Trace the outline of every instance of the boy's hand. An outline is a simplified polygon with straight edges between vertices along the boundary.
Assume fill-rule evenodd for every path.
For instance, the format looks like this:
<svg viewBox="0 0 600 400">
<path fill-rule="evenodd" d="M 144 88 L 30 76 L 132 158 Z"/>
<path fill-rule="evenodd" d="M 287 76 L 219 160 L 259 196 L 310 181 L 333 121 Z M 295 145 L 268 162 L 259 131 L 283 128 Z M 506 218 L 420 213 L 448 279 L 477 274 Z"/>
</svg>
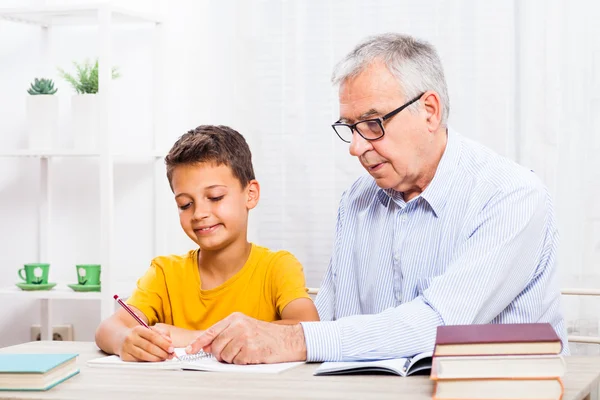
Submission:
<svg viewBox="0 0 600 400">
<path fill-rule="evenodd" d="M 151 327 L 151 329 L 168 338 L 172 340 L 173 335 L 172 328 L 174 328 L 174 326 L 162 323 L 157 323 Z"/>
<path fill-rule="evenodd" d="M 171 343 L 173 347 L 186 347 L 190 342 L 203 333 L 203 331 L 197 330 L 191 330 L 170 325 L 162 323 L 156 323 L 152 328 L 171 339 Z"/>
<path fill-rule="evenodd" d="M 119 354 L 123 361 L 147 361 L 156 362 L 165 360 L 171 358 L 173 351 L 172 341 L 168 332 L 162 327 L 152 327 L 149 329 L 140 325 L 130 329 L 122 342 Z"/>
</svg>

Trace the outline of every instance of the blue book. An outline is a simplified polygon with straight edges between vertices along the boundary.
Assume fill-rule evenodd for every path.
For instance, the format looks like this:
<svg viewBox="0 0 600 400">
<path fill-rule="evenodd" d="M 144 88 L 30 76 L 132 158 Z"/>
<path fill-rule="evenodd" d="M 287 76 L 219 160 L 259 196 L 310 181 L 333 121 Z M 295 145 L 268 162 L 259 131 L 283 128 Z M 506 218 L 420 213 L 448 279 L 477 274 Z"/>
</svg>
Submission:
<svg viewBox="0 0 600 400">
<path fill-rule="evenodd" d="M 79 373 L 76 362 L 78 354 L 0 354 L 0 391 L 43 391 L 51 388 Z"/>
</svg>

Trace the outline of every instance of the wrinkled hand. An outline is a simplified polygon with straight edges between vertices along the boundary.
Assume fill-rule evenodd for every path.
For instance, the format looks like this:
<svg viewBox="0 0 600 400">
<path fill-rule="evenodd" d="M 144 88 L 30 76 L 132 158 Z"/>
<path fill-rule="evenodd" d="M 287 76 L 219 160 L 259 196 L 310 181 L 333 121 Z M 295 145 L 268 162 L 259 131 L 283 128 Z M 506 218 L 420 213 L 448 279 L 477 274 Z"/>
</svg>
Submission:
<svg viewBox="0 0 600 400">
<path fill-rule="evenodd" d="M 130 329 L 122 342 L 119 355 L 123 361 L 163 361 L 172 357 L 173 347 L 168 328 L 160 326 L 154 326 L 149 329 L 140 325 Z"/>
<path fill-rule="evenodd" d="M 233 313 L 208 329 L 191 343 L 186 349 L 186 353 L 197 353 L 202 349 L 207 352 L 213 354 L 217 360 L 228 363 L 239 364 L 250 364 L 271 363 L 295 361 L 306 361 L 306 348 L 303 330 L 300 325 L 278 325 L 257 320 L 240 313 Z"/>
</svg>

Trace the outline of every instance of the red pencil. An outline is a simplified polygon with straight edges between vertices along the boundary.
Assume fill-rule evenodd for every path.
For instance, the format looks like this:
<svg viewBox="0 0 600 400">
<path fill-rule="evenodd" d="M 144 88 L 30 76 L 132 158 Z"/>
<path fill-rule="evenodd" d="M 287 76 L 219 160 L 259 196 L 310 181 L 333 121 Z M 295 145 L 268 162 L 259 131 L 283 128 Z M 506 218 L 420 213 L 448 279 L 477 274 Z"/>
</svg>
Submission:
<svg viewBox="0 0 600 400">
<path fill-rule="evenodd" d="M 149 328 L 149 326 L 130 309 L 116 294 L 113 297 L 118 303 L 121 306 L 135 319 L 138 323 L 147 328 Z"/>
</svg>

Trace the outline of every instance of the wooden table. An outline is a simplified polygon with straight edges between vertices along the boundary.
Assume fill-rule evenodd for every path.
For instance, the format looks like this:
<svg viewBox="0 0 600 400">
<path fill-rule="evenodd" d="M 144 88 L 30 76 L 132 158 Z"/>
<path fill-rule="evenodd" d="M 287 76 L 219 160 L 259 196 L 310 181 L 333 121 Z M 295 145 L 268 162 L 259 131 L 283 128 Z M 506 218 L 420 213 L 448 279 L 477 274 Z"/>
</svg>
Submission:
<svg viewBox="0 0 600 400">
<path fill-rule="evenodd" d="M 88 368 L 85 362 L 103 355 L 92 342 L 48 342 L 32 342 L 0 349 L 1 353 L 78 353 L 79 374 L 46 392 L 0 392 L 0 398 L 31 399 L 142 399 L 147 400 L 163 398 L 228 399 L 256 398 L 263 399 L 409 399 L 420 400 L 431 399 L 433 384 L 425 375 L 405 378 L 387 375 L 356 375 L 315 377 L 311 375 L 318 364 L 305 364 L 278 374 L 228 374 L 194 371 L 163 371 L 131 369 Z M 600 357 L 567 357 L 568 373 L 564 378 L 565 390 L 564 400 L 597 400 L 600 371 Z"/>
</svg>

